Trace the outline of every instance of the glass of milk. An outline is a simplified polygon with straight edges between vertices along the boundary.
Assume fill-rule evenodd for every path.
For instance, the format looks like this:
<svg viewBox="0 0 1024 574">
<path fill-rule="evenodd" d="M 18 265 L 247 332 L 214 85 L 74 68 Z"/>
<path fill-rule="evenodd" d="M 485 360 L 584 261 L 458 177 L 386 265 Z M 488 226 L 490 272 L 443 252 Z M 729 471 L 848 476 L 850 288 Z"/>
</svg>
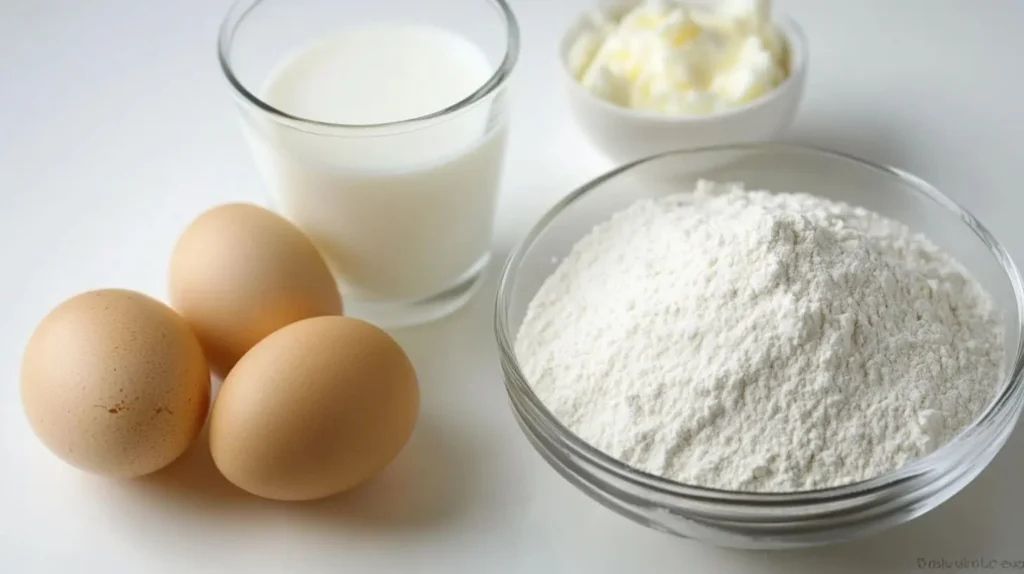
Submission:
<svg viewBox="0 0 1024 574">
<path fill-rule="evenodd" d="M 338 280 L 347 312 L 385 326 L 409 325 L 439 318 L 463 306 L 479 285 L 489 262 L 494 213 L 502 168 L 507 125 L 506 84 L 518 57 L 519 36 L 516 22 L 505 0 L 241 0 L 232 8 L 222 26 L 219 39 L 220 64 L 234 92 L 257 166 L 270 189 L 271 206 L 300 227 L 318 246 Z"/>
</svg>

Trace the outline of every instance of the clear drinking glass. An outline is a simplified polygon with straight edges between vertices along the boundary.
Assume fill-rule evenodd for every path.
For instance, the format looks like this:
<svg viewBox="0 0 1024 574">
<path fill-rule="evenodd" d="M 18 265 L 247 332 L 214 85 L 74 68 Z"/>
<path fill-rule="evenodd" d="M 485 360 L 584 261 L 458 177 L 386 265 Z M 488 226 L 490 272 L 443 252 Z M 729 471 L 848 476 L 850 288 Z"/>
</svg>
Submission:
<svg viewBox="0 0 1024 574">
<path fill-rule="evenodd" d="M 505 0 L 457 0 L 446 2 L 443 11 L 431 0 L 240 0 L 229 12 L 220 30 L 219 62 L 233 90 L 255 161 L 270 190 L 270 205 L 308 234 L 321 250 L 344 295 L 346 313 L 371 320 L 381 326 L 400 326 L 433 320 L 456 310 L 472 296 L 488 266 L 496 198 L 502 169 L 507 122 L 506 85 L 517 59 L 519 41 L 517 24 Z M 480 49 L 490 68 L 489 78 L 461 100 L 422 116 L 386 123 L 340 124 L 313 117 L 300 117 L 269 104 L 264 93 L 268 82 L 292 56 L 316 41 L 348 28 L 380 24 L 425 25 L 450 31 Z M 424 81 L 446 81 L 425 69 Z"/>
</svg>

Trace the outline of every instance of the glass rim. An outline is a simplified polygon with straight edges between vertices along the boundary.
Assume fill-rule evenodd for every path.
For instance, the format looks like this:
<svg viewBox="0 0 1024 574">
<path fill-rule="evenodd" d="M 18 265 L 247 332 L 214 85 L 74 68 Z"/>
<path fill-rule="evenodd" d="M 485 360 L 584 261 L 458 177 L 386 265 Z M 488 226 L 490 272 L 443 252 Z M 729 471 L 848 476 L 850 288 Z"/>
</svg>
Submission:
<svg viewBox="0 0 1024 574">
<path fill-rule="evenodd" d="M 523 400 L 549 429 L 545 429 L 524 420 L 535 432 L 541 432 L 618 480 L 671 497 L 720 504 L 791 508 L 847 500 L 866 495 L 881 493 L 925 475 L 943 463 L 956 462 L 949 456 L 967 441 L 998 420 L 1024 391 L 1024 337 L 1021 327 L 1024 322 L 1024 279 L 1003 245 L 968 211 L 924 180 L 899 168 L 862 159 L 846 153 L 814 146 L 768 142 L 763 143 L 732 144 L 667 151 L 642 158 L 612 169 L 575 189 L 549 209 L 515 246 L 500 272 L 494 310 L 494 328 L 501 365 L 506 375 L 506 387 L 512 401 L 512 408 L 518 409 L 517 400 Z M 900 468 L 872 478 L 832 487 L 801 491 L 769 492 L 750 492 L 715 488 L 679 482 L 634 468 L 588 443 L 563 424 L 537 396 L 520 368 L 514 349 L 508 315 L 511 291 L 523 259 L 538 238 L 563 211 L 608 181 L 639 166 L 673 156 L 697 155 L 717 152 L 787 152 L 846 161 L 898 179 L 916 194 L 936 204 L 959 218 L 984 244 L 1000 266 L 1011 284 L 1017 309 L 1017 345 L 1010 364 L 994 397 L 977 417 L 948 442 L 930 453 Z"/>
<path fill-rule="evenodd" d="M 505 50 L 502 60 L 490 77 L 474 91 L 462 99 L 442 109 L 420 116 L 393 121 L 368 124 L 348 124 L 323 121 L 294 115 L 273 106 L 248 89 L 235 74 L 231 61 L 231 50 L 236 32 L 251 12 L 266 0 L 235 0 L 220 25 L 217 42 L 218 60 L 222 72 L 236 94 L 246 103 L 268 114 L 276 121 L 299 129 L 306 128 L 364 130 L 398 127 L 413 127 L 423 122 L 441 118 L 466 108 L 487 97 L 505 84 L 511 75 L 518 60 L 520 48 L 520 32 L 517 20 L 506 0 L 483 0 L 497 7 L 505 27 Z"/>
</svg>

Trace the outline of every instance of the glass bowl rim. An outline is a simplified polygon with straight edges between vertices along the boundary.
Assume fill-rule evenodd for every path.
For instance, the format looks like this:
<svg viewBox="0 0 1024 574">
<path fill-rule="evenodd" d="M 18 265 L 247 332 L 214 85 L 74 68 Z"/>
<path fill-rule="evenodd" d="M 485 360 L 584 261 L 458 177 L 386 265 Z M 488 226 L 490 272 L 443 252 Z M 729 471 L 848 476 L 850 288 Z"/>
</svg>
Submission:
<svg viewBox="0 0 1024 574">
<path fill-rule="evenodd" d="M 500 272 L 494 310 L 494 329 L 508 393 L 524 400 L 556 433 L 555 439 L 599 469 L 628 484 L 666 496 L 707 502 L 758 506 L 785 507 L 842 501 L 861 496 L 884 492 L 926 474 L 945 462 L 956 461 L 949 456 L 967 441 L 974 438 L 1010 407 L 1015 396 L 1024 393 L 1024 334 L 1021 327 L 1024 322 L 1024 280 L 1004 246 L 969 212 L 925 180 L 899 168 L 862 159 L 847 153 L 814 146 L 772 142 L 723 145 L 672 150 L 644 157 L 609 170 L 575 189 L 551 207 L 513 248 Z M 996 395 L 980 415 L 946 444 L 926 455 L 896 470 L 868 479 L 838 486 L 804 491 L 754 492 L 720 489 L 678 482 L 634 468 L 589 444 L 562 424 L 533 391 L 517 362 L 507 314 L 510 298 L 522 260 L 538 238 L 566 209 L 608 181 L 639 166 L 674 156 L 692 156 L 719 152 L 792 153 L 844 161 L 899 180 L 917 195 L 934 203 L 956 216 L 982 241 L 999 264 L 1011 284 L 1017 309 L 1017 340 L 1016 352 Z M 525 416 L 519 419 L 533 427 Z M 533 432 L 546 432 L 534 427 Z"/>
<path fill-rule="evenodd" d="M 249 14 L 266 0 L 236 0 L 229 9 L 220 26 L 217 41 L 218 62 L 223 74 L 235 92 L 244 101 L 269 115 L 278 122 L 297 128 L 335 128 L 349 130 L 373 130 L 381 128 L 413 127 L 423 122 L 439 119 L 464 109 L 484 99 L 504 86 L 512 74 L 518 60 L 520 49 L 520 30 L 517 19 L 506 0 L 482 0 L 497 8 L 505 26 L 505 50 L 501 61 L 490 77 L 473 92 L 456 102 L 444 108 L 421 116 L 388 122 L 369 124 L 348 124 L 328 122 L 294 115 L 273 106 L 247 88 L 236 75 L 232 63 L 231 51 L 235 35 Z"/>
</svg>

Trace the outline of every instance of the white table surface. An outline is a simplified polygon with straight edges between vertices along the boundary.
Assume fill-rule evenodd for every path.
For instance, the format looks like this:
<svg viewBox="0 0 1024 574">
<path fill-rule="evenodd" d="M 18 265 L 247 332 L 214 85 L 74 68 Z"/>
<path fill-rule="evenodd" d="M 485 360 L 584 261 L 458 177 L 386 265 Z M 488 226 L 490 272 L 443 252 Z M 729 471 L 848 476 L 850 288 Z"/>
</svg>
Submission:
<svg viewBox="0 0 1024 574">
<path fill-rule="evenodd" d="M 378 481 L 350 495 L 319 503 L 285 504 L 258 500 L 235 489 L 217 474 L 202 440 L 177 464 L 151 478 L 123 483 L 87 476 L 59 462 L 34 439 L 20 409 L 17 386 L 19 356 L 34 324 L 59 301 L 84 290 L 117 285 L 164 297 L 167 260 L 177 234 L 199 211 L 229 200 L 263 201 L 263 191 L 232 115 L 229 95 L 215 62 L 214 38 L 228 0 L 131 1 L 127 0 L 1 0 L 0 10 L 0 374 L 0 573 L 46 572 L 463 572 L 476 573 L 761 572 L 918 572 L 918 559 L 988 558 L 1024 561 L 1024 432 L 1017 432 L 991 467 L 958 496 L 931 514 L 874 538 L 833 548 L 781 553 L 722 550 L 648 531 L 594 504 L 549 469 L 518 431 L 506 404 L 490 327 L 494 279 L 463 312 L 436 324 L 396 333 L 421 375 L 424 410 L 411 446 Z M 1024 3 L 1019 0 L 933 0 L 865 1 L 779 0 L 778 7 L 803 23 L 812 53 L 805 102 L 787 138 L 835 148 L 909 169 L 934 183 L 977 215 L 1024 262 L 1024 230 L 1019 223 L 1024 197 L 1022 74 Z M 500 259 L 545 207 L 610 166 L 585 141 L 567 116 L 553 55 L 560 31 L 585 3 L 581 0 L 517 0 L 524 45 L 513 90 L 513 127 L 495 242 Z"/>
</svg>

